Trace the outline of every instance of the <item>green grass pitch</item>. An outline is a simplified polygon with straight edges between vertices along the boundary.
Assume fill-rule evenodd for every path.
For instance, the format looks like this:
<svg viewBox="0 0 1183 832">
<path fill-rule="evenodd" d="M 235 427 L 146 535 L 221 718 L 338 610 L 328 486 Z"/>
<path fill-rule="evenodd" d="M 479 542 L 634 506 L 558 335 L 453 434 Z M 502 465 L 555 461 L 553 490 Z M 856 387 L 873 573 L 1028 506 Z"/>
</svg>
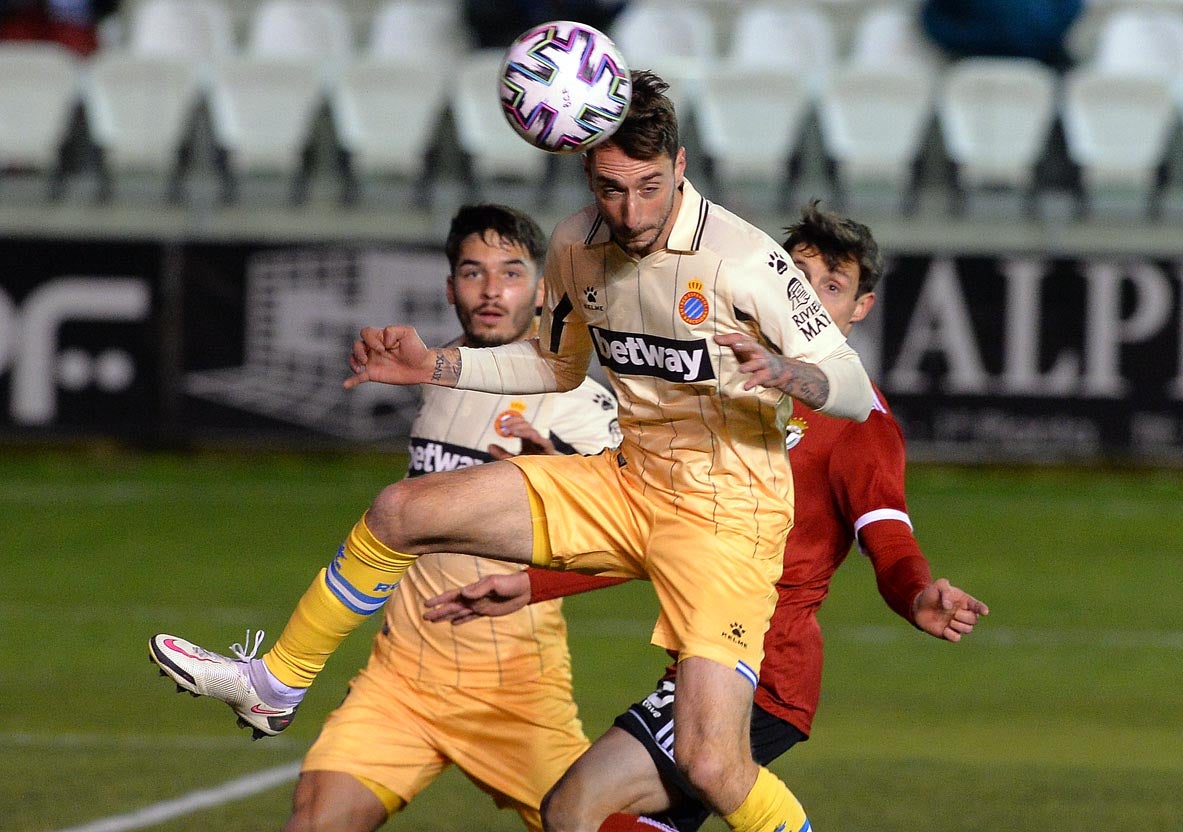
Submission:
<svg viewBox="0 0 1183 832">
<path fill-rule="evenodd" d="M 812 740 L 775 764 L 823 832 L 900 832 L 939 828 L 970 832 L 1108 829 L 1173 832 L 1183 829 L 1183 477 L 1178 471 L 1081 471 L 914 466 L 910 474 L 910 510 L 934 570 L 985 599 L 993 610 L 978 632 L 956 647 L 912 631 L 880 602 L 869 566 L 855 553 L 841 570 L 823 614 L 828 657 L 822 706 Z M 5 566 L 0 614 L 0 827 L 11 832 L 48 832 L 91 825 L 297 761 L 368 651 L 372 626 L 353 636 L 331 662 L 289 733 L 253 744 L 220 703 L 177 696 L 146 659 L 146 640 L 153 632 L 172 630 L 218 650 L 242 639 L 247 626 L 277 633 L 290 608 L 378 488 L 402 475 L 401 456 L 146 456 L 109 451 L 73 453 L 6 448 L 0 459 L 0 548 Z M 650 690 L 664 654 L 647 644 L 655 607 L 649 586 L 637 583 L 567 601 L 578 697 L 588 735 L 597 736 L 620 708 Z M 452 771 L 390 824 L 388 828 L 518 830 L 519 822 Z M 184 832 L 278 830 L 287 816 L 292 784 L 286 781 L 263 792 L 161 822 L 155 828 Z"/>
</svg>

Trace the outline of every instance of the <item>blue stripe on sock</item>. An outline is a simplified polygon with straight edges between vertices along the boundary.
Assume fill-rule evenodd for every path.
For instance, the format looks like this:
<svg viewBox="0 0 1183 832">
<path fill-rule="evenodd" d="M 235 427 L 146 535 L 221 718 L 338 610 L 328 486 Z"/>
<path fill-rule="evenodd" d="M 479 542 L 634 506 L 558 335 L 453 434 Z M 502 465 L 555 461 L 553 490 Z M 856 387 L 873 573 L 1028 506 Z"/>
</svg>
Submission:
<svg viewBox="0 0 1183 832">
<path fill-rule="evenodd" d="M 341 573 L 336 560 L 334 560 L 326 571 L 325 581 L 328 588 L 341 603 L 354 612 L 360 615 L 369 615 L 380 609 L 393 589 L 377 596 L 362 593 L 347 580 Z"/>
</svg>

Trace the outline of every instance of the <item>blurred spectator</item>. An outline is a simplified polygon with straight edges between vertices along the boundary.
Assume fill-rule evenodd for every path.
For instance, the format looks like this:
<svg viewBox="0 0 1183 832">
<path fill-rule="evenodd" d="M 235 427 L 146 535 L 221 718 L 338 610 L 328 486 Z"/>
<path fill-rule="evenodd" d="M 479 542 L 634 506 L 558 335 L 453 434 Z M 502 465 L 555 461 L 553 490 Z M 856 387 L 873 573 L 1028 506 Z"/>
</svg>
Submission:
<svg viewBox="0 0 1183 832">
<path fill-rule="evenodd" d="M 1033 58 L 1058 69 L 1065 69 L 1072 62 L 1066 47 L 1067 33 L 1082 11 L 1085 0 L 924 0 L 921 10 L 922 26 L 928 36 L 940 47 L 956 58 L 975 56 L 998 56 Z"/>
<path fill-rule="evenodd" d="M 625 0 L 464 0 L 464 15 L 479 48 L 503 48 L 532 26 L 554 20 L 569 20 L 581 22 L 605 32 L 625 4 Z"/>
<path fill-rule="evenodd" d="M 0 40 L 32 40 L 57 42 L 82 55 L 91 54 L 98 46 L 97 25 L 102 18 L 117 8 L 118 0 L 0 0 Z"/>
</svg>

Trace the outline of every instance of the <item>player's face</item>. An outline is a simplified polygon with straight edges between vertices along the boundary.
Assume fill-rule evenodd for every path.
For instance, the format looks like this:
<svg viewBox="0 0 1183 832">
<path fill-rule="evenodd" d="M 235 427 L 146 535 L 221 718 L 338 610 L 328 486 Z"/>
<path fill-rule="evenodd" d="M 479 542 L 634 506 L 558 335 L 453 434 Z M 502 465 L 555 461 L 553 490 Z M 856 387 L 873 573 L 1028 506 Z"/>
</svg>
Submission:
<svg viewBox="0 0 1183 832">
<path fill-rule="evenodd" d="M 462 240 L 454 274 L 449 276 L 447 284 L 448 301 L 454 305 L 464 332 L 465 346 L 494 346 L 526 338 L 532 333 L 536 309 L 542 302 L 543 287 L 537 276 L 537 266 L 520 244 L 507 242 L 495 232 L 489 231 L 482 235 L 474 232 Z"/>
<path fill-rule="evenodd" d="M 857 297 L 860 268 L 856 260 L 847 258 L 830 268 L 823 257 L 816 249 L 797 244 L 790 253 L 793 263 L 803 272 L 829 314 L 844 335 L 848 335 L 853 325 L 867 315 L 873 305 L 875 297 L 873 291 Z"/>
<path fill-rule="evenodd" d="M 630 256 L 640 258 L 665 247 L 680 199 L 685 167 L 685 152 L 680 148 L 675 160 L 663 155 L 651 160 L 640 160 L 629 157 L 623 150 L 610 142 L 585 156 L 585 170 L 596 205 L 611 230 L 613 241 Z"/>
</svg>

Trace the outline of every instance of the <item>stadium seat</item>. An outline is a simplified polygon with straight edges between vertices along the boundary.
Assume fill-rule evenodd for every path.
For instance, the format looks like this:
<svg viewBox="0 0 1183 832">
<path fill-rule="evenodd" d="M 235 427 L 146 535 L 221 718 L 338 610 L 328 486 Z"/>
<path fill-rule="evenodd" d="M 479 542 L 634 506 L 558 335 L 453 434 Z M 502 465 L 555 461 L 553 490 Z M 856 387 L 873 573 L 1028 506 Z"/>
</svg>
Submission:
<svg viewBox="0 0 1183 832">
<path fill-rule="evenodd" d="M 1029 198 L 1028 207 L 1033 207 L 1036 166 L 1046 148 L 1056 111 L 1056 74 L 1039 62 L 1015 58 L 971 58 L 954 63 L 945 74 L 937 101 L 937 113 L 948 157 L 955 166 L 955 192 L 962 196 L 966 190 L 984 187 L 1001 187 L 1024 193 Z"/>
<path fill-rule="evenodd" d="M 832 77 L 819 101 L 818 112 L 824 147 L 832 169 L 832 178 L 838 201 L 843 203 L 856 191 L 885 191 L 907 211 L 914 205 L 917 166 L 934 110 L 935 75 L 917 65 L 890 68 L 851 64 L 839 68 Z"/>
<path fill-rule="evenodd" d="M 270 61 L 320 61 L 330 73 L 344 65 L 353 53 L 353 39 L 350 21 L 343 7 L 335 0 L 267 0 L 259 6 L 252 19 L 245 54 Z"/>
<path fill-rule="evenodd" d="M 341 74 L 330 92 L 329 103 L 346 186 L 345 199 L 350 202 L 359 195 L 359 176 L 389 175 L 423 181 L 428 177 L 427 165 L 438 125 L 446 105 L 451 77 L 430 64 L 398 62 L 376 57 L 354 59 Z M 486 93 L 495 102 L 495 92 L 490 88 Z M 427 193 L 420 191 L 420 201 Z"/>
<path fill-rule="evenodd" d="M 1177 101 L 1183 106 L 1183 5 L 1177 11 L 1158 8 L 1140 8 L 1136 6 L 1115 11 L 1107 18 L 1102 26 L 1092 65 L 1107 72 L 1139 75 L 1161 78 L 1170 84 Z"/>
<path fill-rule="evenodd" d="M 703 153 L 709 161 L 713 184 L 725 190 L 733 186 L 770 183 L 782 190 L 778 205 L 788 203 L 793 177 L 792 163 L 795 159 L 811 98 L 806 79 L 797 73 L 769 68 L 763 70 L 728 65 L 718 68 L 703 80 L 702 91 L 696 103 L 696 124 Z"/>
<path fill-rule="evenodd" d="M 0 42 L 0 145 L 0 170 L 30 171 L 47 176 L 50 196 L 59 196 L 64 182 L 64 146 L 69 138 L 73 119 L 79 100 L 80 69 L 72 54 L 59 45 L 42 42 Z"/>
<path fill-rule="evenodd" d="M 190 57 L 208 60 L 231 54 L 235 48 L 233 25 L 227 8 L 223 0 L 145 0 L 132 9 L 129 31 L 128 50 L 137 55 L 176 58 Z"/>
<path fill-rule="evenodd" d="M 325 78 L 319 61 L 271 60 L 242 56 L 217 61 L 212 71 L 208 97 L 210 123 L 218 156 L 218 165 L 223 181 L 223 200 L 229 202 L 237 197 L 239 179 L 252 174 L 293 176 L 292 199 L 299 202 L 304 197 L 311 166 L 310 147 L 313 130 L 323 99 Z"/>
<path fill-rule="evenodd" d="M 491 180 L 506 178 L 540 185 L 548 166 L 549 154 L 525 142 L 507 123 L 501 111 L 497 79 L 504 51 L 491 49 L 473 52 L 461 63 L 451 96 L 450 103 L 459 144 L 469 164 L 474 186 L 478 186 Z"/>
<path fill-rule="evenodd" d="M 774 69 L 792 72 L 809 80 L 812 89 L 820 89 L 837 61 L 835 34 L 829 18 L 817 8 L 807 5 L 788 5 L 776 2 L 762 2 L 741 7 L 736 18 L 729 48 L 724 53 L 721 63 L 726 66 L 756 70 Z"/>
<path fill-rule="evenodd" d="M 679 113 L 688 112 L 691 101 L 699 93 L 701 81 L 716 62 L 718 55 L 717 34 L 713 20 L 704 9 L 676 0 L 635 0 L 622 11 L 613 24 L 611 34 L 630 68 L 651 70 L 659 75 L 671 85 L 669 95 Z"/>
<path fill-rule="evenodd" d="M 110 196 L 111 175 L 132 171 L 160 174 L 170 177 L 168 194 L 173 200 L 181 197 L 180 187 L 194 112 L 200 98 L 200 63 L 196 60 L 116 52 L 100 52 L 90 63 L 83 88 L 84 100 L 91 139 L 101 152 L 103 184 L 100 197 Z"/>
<path fill-rule="evenodd" d="M 1080 67 L 1066 75 L 1061 115 L 1069 159 L 1080 168 L 1080 180 L 1078 209 L 1083 215 L 1093 209 L 1108 195 L 1129 197 L 1152 215 L 1158 210 L 1157 201 L 1164 183 L 1164 163 L 1172 129 L 1176 126 L 1178 116 L 1168 83 L 1163 79 L 1112 72 L 1091 67 Z"/>
<path fill-rule="evenodd" d="M 918 66 L 922 70 L 934 72 L 944 63 L 943 56 L 929 41 L 920 26 L 918 7 L 909 3 L 889 3 L 869 8 L 863 12 L 856 23 L 848 61 L 856 65 L 892 67 Z"/>
<path fill-rule="evenodd" d="M 436 0 L 386 0 L 374 14 L 369 29 L 368 52 L 372 58 L 401 63 L 420 62 L 425 66 L 435 66 L 437 71 L 469 48 L 467 32 L 457 4 L 436 2 Z"/>
</svg>

